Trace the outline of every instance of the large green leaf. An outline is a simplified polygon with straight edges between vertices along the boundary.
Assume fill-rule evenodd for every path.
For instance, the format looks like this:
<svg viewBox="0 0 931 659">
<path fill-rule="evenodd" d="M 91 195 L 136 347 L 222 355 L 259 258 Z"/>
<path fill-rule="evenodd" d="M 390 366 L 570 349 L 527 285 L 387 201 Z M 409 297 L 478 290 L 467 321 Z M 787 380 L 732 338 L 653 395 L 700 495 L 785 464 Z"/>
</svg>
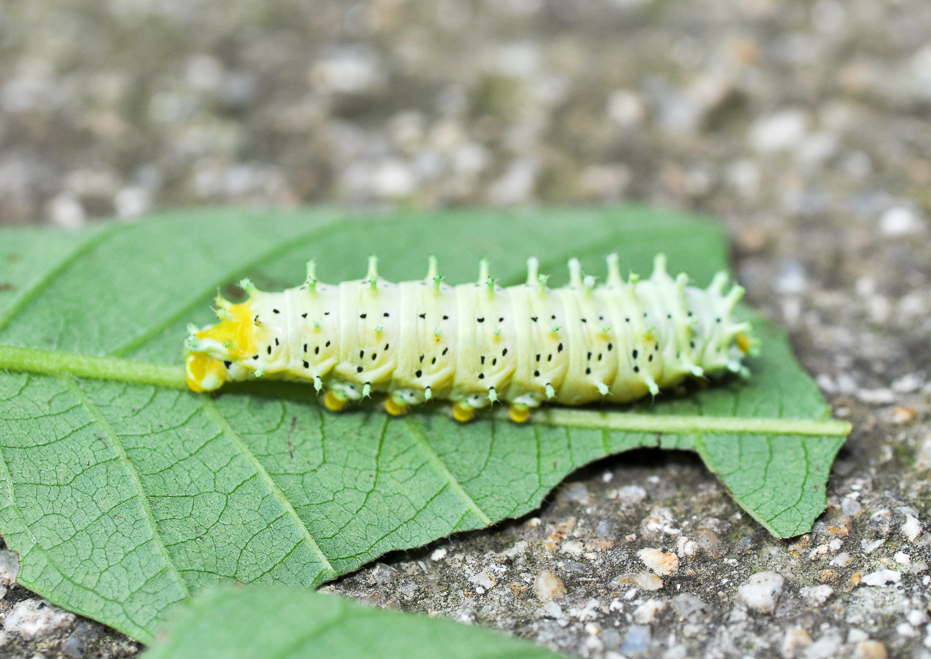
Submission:
<svg viewBox="0 0 931 659">
<path fill-rule="evenodd" d="M 242 588 L 225 586 L 211 588 L 175 614 L 166 634 L 143 655 L 143 659 L 252 659 L 256 657 L 273 657 L 280 659 L 436 659 L 560 659 L 558 655 L 525 641 L 483 629 L 443 620 L 367 607 L 340 596 L 277 586 Z"/>
<path fill-rule="evenodd" d="M 211 322 L 209 304 L 217 289 L 247 275 L 265 290 L 294 285 L 302 279 L 305 259 L 315 256 L 325 282 L 363 276 L 367 254 L 378 253 L 383 276 L 393 281 L 422 277 L 428 254 L 436 254 L 448 282 L 473 279 L 480 255 L 491 259 L 493 275 L 506 285 L 520 281 L 527 256 L 536 255 L 559 286 L 568 257 L 578 256 L 589 273 L 599 273 L 607 252 L 619 251 L 623 265 L 646 273 L 657 250 L 667 253 L 672 270 L 685 270 L 702 286 L 726 263 L 726 238 L 713 224 L 641 208 L 510 213 L 479 211 L 350 218 L 331 211 L 293 213 L 193 212 L 71 234 L 21 229 L 0 231 L 0 370 L 0 448 L 0 532 L 21 558 L 20 582 L 63 606 L 148 642 L 169 611 L 189 594 L 225 580 L 311 586 L 352 570 L 390 550 L 418 546 L 457 531 L 481 527 L 530 511 L 570 471 L 605 455 L 647 445 L 696 450 L 744 508 L 778 537 L 806 532 L 825 505 L 824 482 L 848 428 L 832 421 L 813 381 L 795 364 L 784 335 L 756 318 L 763 355 L 749 363 L 753 376 L 676 398 L 666 396 L 628 408 L 541 411 L 530 425 L 517 426 L 494 414 L 462 426 L 448 419 L 441 403 L 401 419 L 390 418 L 372 405 L 336 416 L 320 409 L 310 387 L 268 383 L 233 388 L 215 397 L 185 391 L 179 365 L 185 324 Z"/>
</svg>

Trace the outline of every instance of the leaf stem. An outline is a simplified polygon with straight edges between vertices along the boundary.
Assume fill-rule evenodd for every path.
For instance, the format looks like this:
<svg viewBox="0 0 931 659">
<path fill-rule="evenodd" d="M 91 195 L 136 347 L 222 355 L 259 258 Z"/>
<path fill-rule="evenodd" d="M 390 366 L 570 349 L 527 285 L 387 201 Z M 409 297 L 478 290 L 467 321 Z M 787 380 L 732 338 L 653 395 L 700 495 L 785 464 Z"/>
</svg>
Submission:
<svg viewBox="0 0 931 659">
<path fill-rule="evenodd" d="M 653 415 L 623 412 L 602 412 L 593 410 L 551 407 L 532 411 L 532 420 L 545 425 L 594 429 L 675 434 L 691 434 L 712 432 L 726 433 L 777 434 L 819 436 L 846 436 L 853 430 L 850 423 L 831 419 L 822 421 L 816 420 L 767 418 L 686 416 L 680 415 Z M 492 416 L 502 419 L 508 418 L 508 411 L 503 408 L 496 411 Z"/>
<path fill-rule="evenodd" d="M 0 370 L 20 371 L 54 376 L 71 375 L 76 377 L 112 380 L 135 384 L 142 384 L 177 389 L 186 389 L 184 370 L 176 366 L 169 366 L 110 357 L 102 357 L 54 351 L 0 345 Z"/>
</svg>

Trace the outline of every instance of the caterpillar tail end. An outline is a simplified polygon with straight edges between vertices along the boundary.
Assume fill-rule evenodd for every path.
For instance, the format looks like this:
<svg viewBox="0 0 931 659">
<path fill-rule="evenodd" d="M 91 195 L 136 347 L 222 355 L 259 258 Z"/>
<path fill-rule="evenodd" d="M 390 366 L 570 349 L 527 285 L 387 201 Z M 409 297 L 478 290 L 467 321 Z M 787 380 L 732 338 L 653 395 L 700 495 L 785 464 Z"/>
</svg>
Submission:
<svg viewBox="0 0 931 659">
<path fill-rule="evenodd" d="M 461 401 L 456 401 L 452 407 L 452 415 L 455 420 L 460 423 L 466 423 L 470 421 L 475 417 L 475 413 L 472 407 L 462 403 Z"/>
</svg>

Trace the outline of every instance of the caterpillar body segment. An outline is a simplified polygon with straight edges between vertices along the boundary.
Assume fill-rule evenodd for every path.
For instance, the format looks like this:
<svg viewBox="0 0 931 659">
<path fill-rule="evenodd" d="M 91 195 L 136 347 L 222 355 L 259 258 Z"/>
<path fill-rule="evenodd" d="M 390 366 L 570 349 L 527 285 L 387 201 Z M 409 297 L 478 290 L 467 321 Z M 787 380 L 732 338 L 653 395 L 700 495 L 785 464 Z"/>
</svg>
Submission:
<svg viewBox="0 0 931 659">
<path fill-rule="evenodd" d="M 686 275 L 669 276 L 664 255 L 656 256 L 652 276 L 621 278 L 616 255 L 610 256 L 604 285 L 583 274 L 577 260 L 570 260 L 570 285 L 549 289 L 535 259 L 529 259 L 527 283 L 503 289 L 489 276 L 487 263 L 481 262 L 479 281 L 454 287 L 442 282 L 432 257 L 426 279 L 393 284 L 378 277 L 375 258 L 371 257 L 366 278 L 329 285 L 318 282 L 312 261 L 304 285 L 276 293 L 258 291 L 247 279 L 241 283 L 249 298 L 239 305 L 220 298 L 216 299 L 218 323 L 201 329 L 192 327 L 184 348 L 187 382 L 194 391 L 213 391 L 227 382 L 259 377 L 312 383 L 331 411 L 377 393 L 386 393 L 385 410 L 395 416 L 431 399 L 449 399 L 454 419 L 468 422 L 477 410 L 498 402 L 508 404 L 513 421 L 526 421 L 532 409 L 546 402 L 573 406 L 596 402 L 625 403 L 676 386 L 686 378 L 730 372 L 747 373 L 740 358 L 755 348 L 748 323 L 736 322 L 731 315 L 744 290 L 736 285 L 725 295 L 726 275 L 720 273 L 706 290 L 689 286 Z"/>
</svg>

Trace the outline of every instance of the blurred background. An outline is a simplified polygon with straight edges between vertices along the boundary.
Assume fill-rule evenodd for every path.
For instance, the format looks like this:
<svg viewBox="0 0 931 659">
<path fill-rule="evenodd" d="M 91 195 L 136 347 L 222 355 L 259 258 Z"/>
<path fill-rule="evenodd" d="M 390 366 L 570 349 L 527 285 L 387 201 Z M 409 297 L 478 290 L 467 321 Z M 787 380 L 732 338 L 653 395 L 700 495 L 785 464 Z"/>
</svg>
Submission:
<svg viewBox="0 0 931 659">
<path fill-rule="evenodd" d="M 856 428 L 828 484 L 829 530 L 816 527 L 811 544 L 826 548 L 832 528 L 855 528 L 844 549 L 864 571 L 892 565 L 893 542 L 872 554 L 876 534 L 892 537 L 890 511 L 921 510 L 926 525 L 931 465 L 931 74 L 931 1 L 912 0 L 0 0 L 0 225 L 39 224 L 71 229 L 111 216 L 128 222 L 151 212 L 211 205 L 282 207 L 322 204 L 375 210 L 615 204 L 632 201 L 704 213 L 725 224 L 734 245 L 735 271 L 754 307 L 789 330 L 796 355 L 817 381 L 837 416 L 853 420 Z M 799 639 L 789 626 L 803 624 L 817 640 L 805 657 L 888 655 L 853 653 L 853 623 L 889 642 L 894 656 L 931 657 L 931 633 L 926 623 L 927 583 L 909 575 L 874 599 L 839 582 L 832 604 L 799 608 L 747 630 L 724 594 L 755 570 L 762 536 L 736 510 L 711 475 L 679 455 L 672 470 L 657 461 L 623 476 L 643 481 L 651 496 L 622 523 L 634 528 L 647 507 L 697 499 L 715 515 L 735 569 L 719 582 L 709 576 L 703 601 L 715 603 L 709 643 L 727 657 L 747 656 L 753 638 L 788 659 Z M 537 628 L 536 604 L 515 602 L 513 611 L 482 607 L 479 620 L 587 657 L 605 656 L 581 625 Z M 422 561 L 395 559 L 340 582 L 336 589 L 389 607 L 390 573 L 421 574 Z M 686 628 L 670 618 L 648 656 L 681 659 L 691 651 L 672 642 Z M 487 549 L 480 536 L 455 541 L 451 555 L 478 564 Z M 429 578 L 454 592 L 473 588 L 453 562 Z M 133 656 L 138 646 L 111 632 L 102 632 L 110 650 L 94 656 Z M 592 476 L 577 501 L 603 498 L 608 482 Z M 21 656 L 81 657 L 38 644 Z M 543 529 L 569 514 L 557 506 L 542 509 Z M 767 558 L 808 545 L 767 545 Z M 604 648 L 618 648 L 620 635 L 604 633 Z M 69 639 L 100 627 L 84 621 Z M 452 598 L 442 614 L 457 617 L 458 600 Z M 928 568 L 913 552 L 912 572 Z M 917 629 L 903 617 L 915 608 Z M 808 571 L 786 577 L 803 583 Z"/>
<path fill-rule="evenodd" d="M 779 226 L 839 213 L 874 232 L 897 235 L 923 230 L 931 199 L 931 6 L 926 0 L 695 0 L 5 0 L 0 6 L 0 224 L 48 224 L 70 228 L 104 217 L 131 218 L 155 210 L 205 205 L 292 206 L 325 203 L 347 206 L 439 208 L 456 205 L 599 204 L 633 200 L 701 210 L 725 219 L 744 249 L 758 249 Z"/>
</svg>

